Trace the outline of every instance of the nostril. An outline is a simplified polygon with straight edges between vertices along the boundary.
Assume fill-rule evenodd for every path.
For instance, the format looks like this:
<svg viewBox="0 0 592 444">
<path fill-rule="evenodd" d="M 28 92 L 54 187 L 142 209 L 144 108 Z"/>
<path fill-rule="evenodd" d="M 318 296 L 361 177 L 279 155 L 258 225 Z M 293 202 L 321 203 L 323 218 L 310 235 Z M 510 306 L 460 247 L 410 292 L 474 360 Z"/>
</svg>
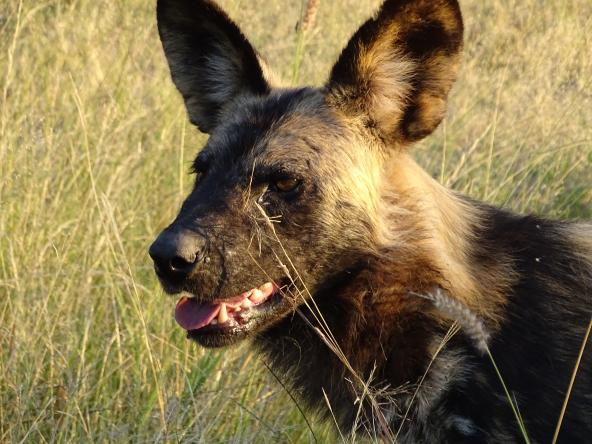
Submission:
<svg viewBox="0 0 592 444">
<path fill-rule="evenodd" d="M 157 275 L 162 279 L 175 281 L 179 281 L 188 278 L 195 268 L 202 260 L 206 250 L 205 246 L 206 240 L 201 236 L 193 232 L 187 230 L 173 229 L 167 229 L 161 233 L 149 249 L 149 254 L 153 259 Z"/>
<path fill-rule="evenodd" d="M 173 271 L 186 273 L 192 270 L 195 264 L 195 261 L 189 261 L 188 259 L 178 256 L 174 256 L 170 261 L 170 266 Z"/>
</svg>

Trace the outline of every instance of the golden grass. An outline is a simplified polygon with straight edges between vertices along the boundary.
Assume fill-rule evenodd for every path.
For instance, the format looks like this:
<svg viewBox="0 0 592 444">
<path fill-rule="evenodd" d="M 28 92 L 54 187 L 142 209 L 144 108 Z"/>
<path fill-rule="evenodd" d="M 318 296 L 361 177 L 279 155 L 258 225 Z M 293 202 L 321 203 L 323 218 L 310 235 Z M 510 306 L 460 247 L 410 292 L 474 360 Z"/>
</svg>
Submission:
<svg viewBox="0 0 592 444">
<path fill-rule="evenodd" d="M 189 162 L 205 139 L 186 123 L 181 100 L 171 83 L 156 32 L 152 1 L 136 0 L 101 2 L 86 0 L 13 0 L 0 4 L 0 442 L 111 441 L 249 442 L 253 439 L 307 443 L 313 437 L 296 406 L 247 346 L 212 353 L 190 345 L 171 319 L 173 301 L 164 297 L 153 275 L 146 250 L 154 235 L 171 219 L 189 185 Z M 450 103 L 450 115 L 436 134 L 416 147 L 417 158 L 426 168 L 456 190 L 521 211 L 533 211 L 556 217 L 590 218 L 592 214 L 591 168 L 592 158 L 592 37 L 592 4 L 587 0 L 541 2 L 534 0 L 462 0 L 467 29 L 464 67 Z M 355 28 L 378 4 L 377 0 L 319 2 L 315 23 L 300 40 L 295 27 L 303 10 L 301 1 L 227 0 L 221 2 L 286 80 L 294 76 L 294 60 L 301 43 L 302 59 L 297 77 L 321 85 L 339 51 Z M 318 441 L 331 439 L 330 428 L 309 417 Z"/>
</svg>

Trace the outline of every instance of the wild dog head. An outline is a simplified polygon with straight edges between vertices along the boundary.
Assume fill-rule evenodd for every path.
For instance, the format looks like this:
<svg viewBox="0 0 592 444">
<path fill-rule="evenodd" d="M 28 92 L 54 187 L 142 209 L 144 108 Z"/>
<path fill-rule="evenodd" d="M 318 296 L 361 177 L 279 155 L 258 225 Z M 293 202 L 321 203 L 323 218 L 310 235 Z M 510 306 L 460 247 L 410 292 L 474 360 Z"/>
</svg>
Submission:
<svg viewBox="0 0 592 444">
<path fill-rule="evenodd" d="M 195 185 L 174 221 L 160 234 L 150 249 L 160 281 L 167 292 L 185 294 L 177 304 L 176 318 L 193 339 L 206 346 L 222 346 L 259 333 L 289 315 L 305 298 L 317 294 L 360 266 L 383 239 L 383 217 L 380 211 L 386 164 L 396 167 L 396 156 L 414 142 L 433 132 L 444 116 L 447 96 L 455 77 L 462 47 L 462 20 L 456 0 L 386 0 L 375 17 L 367 21 L 352 37 L 334 66 L 326 84 L 319 88 L 279 88 L 274 83 L 268 67 L 239 29 L 213 1 L 159 0 L 157 8 L 159 32 L 174 82 L 183 97 L 191 122 L 211 136 L 194 161 Z"/>
</svg>

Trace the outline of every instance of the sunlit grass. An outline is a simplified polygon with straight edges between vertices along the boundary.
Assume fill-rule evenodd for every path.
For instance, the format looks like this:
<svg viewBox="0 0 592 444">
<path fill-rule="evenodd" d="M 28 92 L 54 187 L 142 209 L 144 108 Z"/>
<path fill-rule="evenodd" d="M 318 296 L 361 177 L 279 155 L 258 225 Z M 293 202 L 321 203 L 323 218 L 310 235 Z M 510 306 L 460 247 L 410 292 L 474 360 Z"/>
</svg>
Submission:
<svg viewBox="0 0 592 444">
<path fill-rule="evenodd" d="M 190 442 L 311 441 L 312 435 L 298 408 L 275 380 L 257 354 L 245 346 L 225 351 L 205 351 L 189 344 L 172 320 L 173 301 L 161 294 L 145 250 L 157 232 L 171 220 L 191 182 L 185 172 L 205 138 L 188 125 L 179 95 L 171 83 L 157 36 L 152 2 L 141 0 L 98 2 L 87 0 L 3 1 L 0 9 L 0 442 L 87 441 L 171 441 Z M 592 41 L 588 31 L 592 24 L 592 5 L 588 0 L 539 2 L 534 0 L 462 1 L 467 30 L 464 66 L 451 99 L 449 117 L 433 136 L 420 144 L 415 151 L 419 162 L 446 184 L 469 195 L 524 212 L 536 212 L 554 217 L 587 218 L 592 217 Z M 296 28 L 301 9 L 301 1 L 227 0 L 221 2 L 285 80 L 294 77 L 294 56 L 301 53 L 297 76 L 306 83 L 321 84 L 347 38 L 379 2 L 375 0 L 320 1 L 316 25 L 299 38 Z M 330 427 L 308 417 L 318 441 L 328 440 Z"/>
</svg>

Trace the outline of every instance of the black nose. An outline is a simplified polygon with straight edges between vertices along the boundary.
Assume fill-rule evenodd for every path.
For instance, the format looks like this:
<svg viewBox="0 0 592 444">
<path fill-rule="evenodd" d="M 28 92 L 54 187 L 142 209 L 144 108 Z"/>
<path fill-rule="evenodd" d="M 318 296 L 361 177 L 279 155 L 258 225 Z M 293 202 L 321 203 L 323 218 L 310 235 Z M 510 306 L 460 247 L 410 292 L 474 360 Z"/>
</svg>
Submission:
<svg viewBox="0 0 592 444">
<path fill-rule="evenodd" d="M 185 229 L 168 228 L 162 232 L 151 246 L 149 250 L 149 254 L 154 262 L 156 271 L 159 276 L 173 284 L 178 285 L 185 279 L 186 279 L 195 268 L 204 258 L 206 245 L 206 239 L 202 236 L 192 231 Z"/>
</svg>

